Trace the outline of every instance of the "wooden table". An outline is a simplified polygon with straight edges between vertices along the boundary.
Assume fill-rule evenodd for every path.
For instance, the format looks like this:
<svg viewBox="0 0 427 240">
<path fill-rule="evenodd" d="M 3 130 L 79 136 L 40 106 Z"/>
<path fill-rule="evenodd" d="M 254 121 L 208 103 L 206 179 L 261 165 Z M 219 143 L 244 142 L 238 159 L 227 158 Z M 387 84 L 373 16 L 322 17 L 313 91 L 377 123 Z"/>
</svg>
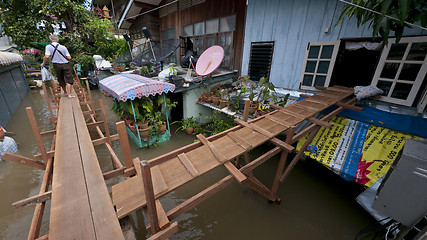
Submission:
<svg viewBox="0 0 427 240">
<path fill-rule="evenodd" d="M 57 132 L 54 160 L 52 187 L 51 209 L 49 231 L 49 239 L 124 239 L 123 234 L 113 207 L 109 193 L 103 178 L 96 154 L 77 98 L 69 99 L 63 96 L 60 101 L 56 134 Z"/>
</svg>

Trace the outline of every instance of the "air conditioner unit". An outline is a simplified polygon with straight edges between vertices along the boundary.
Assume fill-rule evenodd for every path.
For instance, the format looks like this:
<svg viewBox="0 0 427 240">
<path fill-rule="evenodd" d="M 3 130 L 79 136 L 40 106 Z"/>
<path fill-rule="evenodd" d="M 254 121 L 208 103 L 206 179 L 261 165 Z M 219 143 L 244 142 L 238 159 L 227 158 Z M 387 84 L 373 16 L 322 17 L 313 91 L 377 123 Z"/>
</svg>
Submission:
<svg viewBox="0 0 427 240">
<path fill-rule="evenodd" d="M 376 210 L 407 226 L 412 226 L 427 213 L 427 141 L 420 140 L 408 139 L 405 144 L 401 157 L 394 162 L 378 190 L 377 195 L 372 206 Z"/>
</svg>

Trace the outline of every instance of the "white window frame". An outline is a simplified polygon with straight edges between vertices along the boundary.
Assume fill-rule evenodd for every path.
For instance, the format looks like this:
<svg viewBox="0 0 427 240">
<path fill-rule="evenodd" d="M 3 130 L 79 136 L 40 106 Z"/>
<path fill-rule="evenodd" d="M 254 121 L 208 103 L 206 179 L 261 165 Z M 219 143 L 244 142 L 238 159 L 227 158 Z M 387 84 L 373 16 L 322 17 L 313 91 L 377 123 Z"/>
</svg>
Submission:
<svg viewBox="0 0 427 240">
<path fill-rule="evenodd" d="M 323 87 L 328 87 L 330 82 L 330 80 L 335 63 L 336 58 L 339 48 L 340 42 L 342 41 L 338 40 L 336 41 L 332 41 L 312 42 L 308 42 L 305 55 L 301 73 L 300 80 L 300 89 L 309 90 L 316 90 L 315 85 L 314 87 L 315 79 L 316 75 L 322 76 L 326 76 L 326 79 Z M 331 58 L 329 59 L 320 59 L 321 51 L 322 53 L 323 47 L 323 46 L 327 45 L 333 45 L 334 47 Z M 317 73 L 318 66 L 320 61 L 322 61 L 323 60 L 329 60 L 330 62 L 328 70 L 326 74 L 322 73 Z M 311 46 L 320 46 L 319 56 L 315 59 L 308 59 L 309 52 Z M 314 73 L 306 73 L 305 71 L 307 64 L 307 60 L 313 60 L 317 61 Z M 303 85 L 303 81 L 304 75 L 313 75 L 313 79 L 312 84 L 311 86 Z"/>
<path fill-rule="evenodd" d="M 421 37 L 410 37 L 402 38 L 399 43 L 409 43 L 404 54 L 402 60 L 387 60 L 387 57 L 391 48 L 392 44 L 395 43 L 396 39 L 389 39 L 388 45 L 384 47 L 376 70 L 373 79 L 371 83 L 372 86 L 377 86 L 378 82 L 382 80 L 392 82 L 392 85 L 389 91 L 387 96 L 382 96 L 378 99 L 385 102 L 395 103 L 401 105 L 412 106 L 425 76 L 427 72 L 427 54 L 423 61 L 406 60 L 410 49 L 411 49 L 412 43 L 423 42 L 427 42 L 427 36 L 423 36 Z M 398 78 L 405 63 L 422 63 L 422 65 L 415 80 L 416 81 L 411 81 L 399 80 Z M 395 89 L 396 83 L 401 83 L 412 84 L 412 87 L 408 96 L 406 100 L 391 97 L 391 95 Z M 400 65 L 394 79 L 390 79 L 382 78 L 380 76 L 384 66 L 387 63 L 399 63 Z"/>
</svg>

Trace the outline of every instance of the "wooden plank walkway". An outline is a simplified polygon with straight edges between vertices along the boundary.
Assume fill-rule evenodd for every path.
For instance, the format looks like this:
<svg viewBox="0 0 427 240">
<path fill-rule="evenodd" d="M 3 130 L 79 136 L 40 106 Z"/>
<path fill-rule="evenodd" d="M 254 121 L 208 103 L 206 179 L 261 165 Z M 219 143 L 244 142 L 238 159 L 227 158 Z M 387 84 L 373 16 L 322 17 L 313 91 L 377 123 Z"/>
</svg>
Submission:
<svg viewBox="0 0 427 240">
<path fill-rule="evenodd" d="M 70 99 L 62 97 L 60 101 L 60 106 L 58 114 L 56 144 L 54 157 L 50 221 L 48 239 L 124 239 L 122 231 L 112 204 L 110 196 L 103 177 L 95 151 L 93 146 L 79 102 L 77 98 Z"/>
<path fill-rule="evenodd" d="M 154 195 L 156 199 L 218 166 L 223 165 L 229 170 L 233 177 L 240 182 L 248 181 L 248 185 L 258 187 L 259 191 L 271 196 L 271 192 L 259 184 L 254 179 L 247 181 L 240 171 L 230 166 L 229 161 L 241 155 L 246 154 L 249 150 L 266 142 L 295 125 L 311 118 L 316 114 L 329 107 L 336 104 L 353 94 L 353 89 L 341 87 L 331 87 L 312 97 L 298 102 L 279 110 L 274 111 L 268 115 L 262 116 L 250 122 L 237 121 L 241 126 L 233 129 L 228 134 L 224 134 L 220 137 L 216 138 L 211 137 L 212 141 L 208 141 L 207 139 L 199 138 L 203 143 L 196 143 L 184 148 L 149 161 L 154 189 Z M 119 218 L 123 218 L 132 212 L 147 205 L 146 194 L 142 183 L 141 174 L 135 176 L 113 186 L 112 188 L 113 202 L 116 207 L 117 213 Z M 322 122 L 312 118 L 312 122 Z M 224 182 L 229 182 L 230 178 L 226 178 Z"/>
</svg>

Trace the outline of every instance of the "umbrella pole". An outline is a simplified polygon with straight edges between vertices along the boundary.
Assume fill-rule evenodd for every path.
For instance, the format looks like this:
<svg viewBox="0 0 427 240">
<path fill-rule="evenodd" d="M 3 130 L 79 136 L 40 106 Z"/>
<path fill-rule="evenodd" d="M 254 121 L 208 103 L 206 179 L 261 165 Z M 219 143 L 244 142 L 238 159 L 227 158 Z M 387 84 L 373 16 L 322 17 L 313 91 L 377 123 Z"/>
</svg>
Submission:
<svg viewBox="0 0 427 240">
<path fill-rule="evenodd" d="M 167 124 L 167 126 L 169 133 L 168 132 L 170 138 L 170 136 L 171 136 L 169 123 L 168 114 L 166 107 L 167 103 L 166 102 L 166 95 L 167 94 L 163 93 L 164 100 L 165 112 Z"/>
<path fill-rule="evenodd" d="M 133 100 L 131 100 L 131 104 L 134 118 L 136 128 L 139 141 L 139 145 L 142 146 L 142 144 L 140 135 L 138 125 L 136 119 L 134 108 L 133 104 Z"/>
</svg>

